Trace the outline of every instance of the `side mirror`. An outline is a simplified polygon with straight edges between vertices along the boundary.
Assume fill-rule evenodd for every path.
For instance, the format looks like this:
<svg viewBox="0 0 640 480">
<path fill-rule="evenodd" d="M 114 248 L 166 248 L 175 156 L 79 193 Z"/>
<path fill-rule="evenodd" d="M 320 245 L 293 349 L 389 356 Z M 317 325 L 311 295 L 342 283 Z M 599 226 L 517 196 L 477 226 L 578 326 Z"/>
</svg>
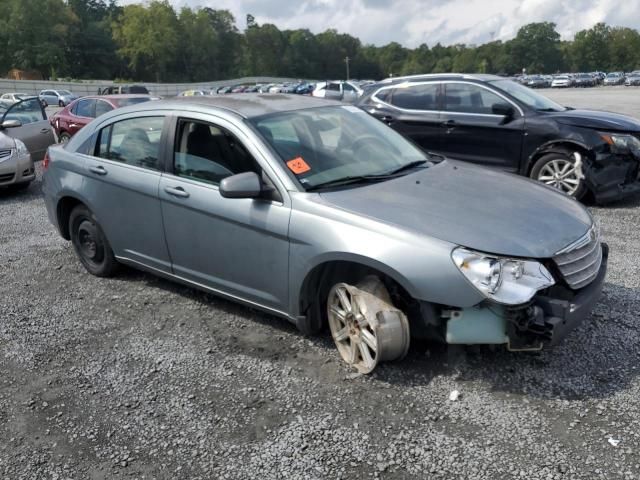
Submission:
<svg viewBox="0 0 640 480">
<path fill-rule="evenodd" d="M 219 188 L 220 194 L 226 198 L 256 198 L 260 196 L 262 192 L 262 183 L 258 175 L 254 172 L 244 172 L 224 178 L 221 182 Z"/>
<path fill-rule="evenodd" d="M 15 119 L 11 120 L 4 120 L 0 126 L 0 128 L 5 129 L 21 127 L 23 123 L 19 120 Z"/>
<path fill-rule="evenodd" d="M 513 118 L 515 114 L 514 107 L 506 103 L 498 103 L 492 105 L 492 113 L 497 115 L 501 115 L 509 119 Z"/>
</svg>

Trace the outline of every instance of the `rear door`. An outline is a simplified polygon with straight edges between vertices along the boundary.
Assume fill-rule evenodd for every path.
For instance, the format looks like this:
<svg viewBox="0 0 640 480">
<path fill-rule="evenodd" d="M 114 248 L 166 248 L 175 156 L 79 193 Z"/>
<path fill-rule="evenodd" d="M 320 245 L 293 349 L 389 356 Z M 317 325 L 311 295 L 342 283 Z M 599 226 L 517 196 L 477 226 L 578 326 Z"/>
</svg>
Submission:
<svg viewBox="0 0 640 480">
<path fill-rule="evenodd" d="M 170 260 L 165 241 L 158 190 L 162 167 L 161 154 L 165 140 L 163 133 L 165 116 L 156 112 L 147 112 L 121 118 L 103 127 L 98 131 L 94 156 L 86 156 L 85 166 L 86 172 L 83 190 L 117 257 L 164 272 L 170 272 Z"/>
<path fill-rule="evenodd" d="M 19 120 L 22 124 L 22 126 L 5 130 L 6 134 L 19 139 L 24 142 L 31 154 L 33 160 L 37 161 L 43 158 L 47 148 L 54 143 L 54 139 L 53 130 L 47 119 L 44 109 L 37 97 L 33 97 L 16 102 L 8 109 L 2 120 Z"/>
<path fill-rule="evenodd" d="M 524 129 L 524 118 L 520 109 L 511 102 L 494 91 L 479 84 L 456 81 L 445 82 L 444 101 L 442 119 L 441 151 L 448 157 L 516 172 L 519 168 Z M 514 115 L 509 118 L 494 112 L 494 106 L 512 106 Z"/>
<path fill-rule="evenodd" d="M 440 106 L 440 92 L 441 86 L 440 82 L 423 82 L 402 84 L 383 88 L 377 91 L 371 98 L 372 108 L 367 109 L 370 113 L 416 143 L 425 151 L 439 152 L 442 132 Z"/>
</svg>

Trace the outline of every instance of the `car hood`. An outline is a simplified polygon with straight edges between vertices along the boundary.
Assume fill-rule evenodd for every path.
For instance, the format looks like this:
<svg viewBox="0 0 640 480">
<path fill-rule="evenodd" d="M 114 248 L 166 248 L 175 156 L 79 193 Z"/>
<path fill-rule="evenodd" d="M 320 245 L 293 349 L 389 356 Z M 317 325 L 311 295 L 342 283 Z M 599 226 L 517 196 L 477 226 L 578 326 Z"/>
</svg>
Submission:
<svg viewBox="0 0 640 480">
<path fill-rule="evenodd" d="M 585 110 L 578 109 L 549 113 L 549 115 L 559 123 L 581 127 L 606 130 L 633 132 L 640 132 L 640 122 L 631 117 L 623 115 L 602 111 Z"/>
<path fill-rule="evenodd" d="M 518 176 L 481 168 L 455 161 L 447 160 L 436 165 L 395 179 L 355 188 L 321 193 L 322 199 L 336 207 L 425 235 L 480 251 L 507 256 L 534 258 L 549 258 L 585 234 L 592 224 L 591 216 L 580 203 L 548 187 Z"/>
</svg>

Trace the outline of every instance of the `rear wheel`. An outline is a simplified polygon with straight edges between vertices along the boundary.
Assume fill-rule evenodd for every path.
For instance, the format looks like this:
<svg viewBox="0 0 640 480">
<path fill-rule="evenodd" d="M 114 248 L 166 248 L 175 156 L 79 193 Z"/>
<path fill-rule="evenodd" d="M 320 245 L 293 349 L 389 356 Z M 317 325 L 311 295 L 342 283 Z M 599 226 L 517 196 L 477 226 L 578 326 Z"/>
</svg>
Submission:
<svg viewBox="0 0 640 480">
<path fill-rule="evenodd" d="M 538 159 L 532 168 L 530 177 L 545 184 L 553 187 L 577 199 L 581 199 L 587 191 L 584 179 L 584 175 L 582 171 L 582 157 L 580 153 L 567 154 L 558 152 L 555 152 L 544 155 Z"/>
<path fill-rule="evenodd" d="M 345 362 L 357 369 L 360 373 L 367 374 L 374 370 L 379 362 L 402 359 L 407 353 L 410 340 L 408 320 L 404 314 L 392 305 L 388 292 L 378 277 L 368 276 L 357 287 L 344 283 L 337 283 L 329 292 L 327 302 L 327 310 L 329 326 L 338 351 Z"/>
<path fill-rule="evenodd" d="M 63 101 L 61 100 L 60 99 L 58 103 L 59 107 L 64 107 L 65 105 Z"/>
<path fill-rule="evenodd" d="M 69 220 L 69 226 L 72 244 L 81 262 L 90 274 L 100 277 L 108 277 L 113 275 L 117 270 L 119 265 L 115 258 L 112 250 L 102 230 L 89 209 L 82 205 L 79 205 L 72 210 Z"/>
<path fill-rule="evenodd" d="M 59 142 L 62 143 L 66 143 L 71 139 L 71 135 L 70 134 L 66 132 L 62 132 L 59 137 Z"/>
</svg>

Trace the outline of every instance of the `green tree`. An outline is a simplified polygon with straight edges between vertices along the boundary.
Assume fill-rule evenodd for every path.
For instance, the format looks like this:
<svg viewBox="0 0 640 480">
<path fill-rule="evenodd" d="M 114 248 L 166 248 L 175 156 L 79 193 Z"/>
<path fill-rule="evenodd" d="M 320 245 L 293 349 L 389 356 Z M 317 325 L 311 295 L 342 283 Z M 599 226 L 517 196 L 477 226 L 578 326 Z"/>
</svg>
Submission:
<svg viewBox="0 0 640 480">
<path fill-rule="evenodd" d="M 608 47 L 610 64 L 611 69 L 620 70 L 627 72 L 637 69 L 640 65 L 640 35 L 637 30 L 629 28 L 617 27 L 610 30 Z"/>
<path fill-rule="evenodd" d="M 44 76 L 48 76 L 54 71 L 64 74 L 68 71 L 68 55 L 69 33 L 70 27 L 79 20 L 62 0 L 1 0 L 0 7 L 1 20 L 0 25 L 0 39 L 2 43 L 4 52 L 0 58 L 4 65 L 4 70 L 15 67 L 22 69 L 40 71 Z"/>
<path fill-rule="evenodd" d="M 607 68 L 609 64 L 609 38 L 611 34 L 611 29 L 605 23 L 599 23 L 589 29 L 577 32 L 573 41 L 567 47 L 571 67 L 576 70 L 585 71 L 592 71 L 601 70 Z"/>
<path fill-rule="evenodd" d="M 119 17 L 112 25 L 114 39 L 119 47 L 118 54 L 127 61 L 130 68 L 138 78 L 160 81 L 173 79 L 177 77 L 169 68 L 175 66 L 179 43 L 179 25 L 175 12 L 167 0 L 153 0 L 147 6 L 139 4 L 128 5 L 124 7 Z"/>
<path fill-rule="evenodd" d="M 562 56 L 560 49 L 560 35 L 555 29 L 555 23 L 547 22 L 533 23 L 523 26 L 518 32 L 511 44 L 511 53 L 514 63 L 520 65 L 520 68 L 526 68 L 528 72 L 534 72 L 549 73 L 557 71 L 563 67 Z"/>
</svg>

